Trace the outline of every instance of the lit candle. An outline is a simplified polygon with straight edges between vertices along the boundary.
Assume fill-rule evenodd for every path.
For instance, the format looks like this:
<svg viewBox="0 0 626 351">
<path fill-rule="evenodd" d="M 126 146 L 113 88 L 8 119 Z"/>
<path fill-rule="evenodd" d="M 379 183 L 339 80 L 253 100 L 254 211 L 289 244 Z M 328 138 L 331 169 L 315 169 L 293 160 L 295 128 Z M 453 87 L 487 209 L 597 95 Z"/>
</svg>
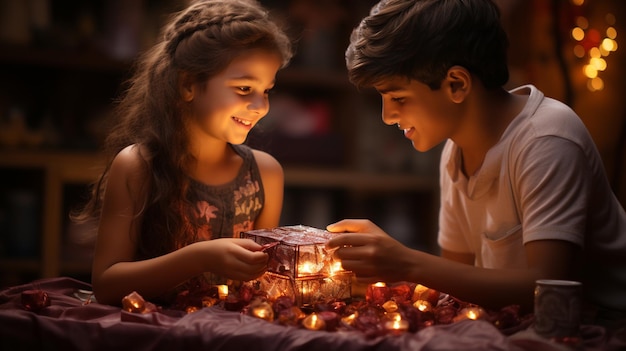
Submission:
<svg viewBox="0 0 626 351">
<path fill-rule="evenodd" d="M 398 335 L 403 333 L 407 331 L 409 326 L 409 323 L 405 320 L 393 320 L 385 323 L 385 329 L 390 333 L 394 335 Z"/>
<path fill-rule="evenodd" d="M 268 303 L 266 302 L 262 302 L 251 309 L 251 314 L 256 317 L 267 321 L 273 321 L 274 317 L 274 314 L 272 306 Z"/>
<path fill-rule="evenodd" d="M 346 325 L 348 326 L 352 326 L 357 316 L 357 313 L 353 313 L 349 315 L 348 316 L 341 318 L 341 322 Z"/>
<path fill-rule="evenodd" d="M 414 302 L 413 306 L 415 307 L 419 310 L 423 312 L 428 312 L 432 310 L 432 306 L 431 303 L 425 300 L 418 300 Z"/>
<path fill-rule="evenodd" d="M 428 301 L 432 305 L 436 305 L 438 302 L 440 293 L 437 290 L 431 289 L 423 285 L 419 284 L 415 287 L 413 294 L 412 301 L 423 300 Z"/>
<path fill-rule="evenodd" d="M 469 307 L 465 309 L 465 313 L 468 318 L 474 320 L 482 318 L 484 315 L 484 311 L 482 308 L 478 307 Z"/>
<path fill-rule="evenodd" d="M 218 295 L 220 300 L 225 300 L 227 297 L 229 293 L 229 290 L 227 285 L 219 285 L 217 286 L 218 290 Z"/>
<path fill-rule="evenodd" d="M 389 299 L 390 291 L 384 282 L 377 282 L 377 283 L 369 285 L 366 292 L 366 301 L 373 304 L 377 305 L 381 305 L 385 303 Z"/>
<path fill-rule="evenodd" d="M 388 312 L 384 314 L 384 319 L 390 321 L 398 321 L 402 319 L 401 314 L 398 312 Z"/>
<path fill-rule="evenodd" d="M 384 308 L 386 312 L 396 312 L 398 309 L 398 305 L 395 301 L 391 300 L 389 300 L 382 304 L 383 310 Z"/>
<path fill-rule="evenodd" d="M 122 299 L 122 303 L 123 309 L 129 312 L 138 313 L 143 313 L 145 309 L 145 301 L 142 296 L 135 291 L 127 295 Z"/>
<path fill-rule="evenodd" d="M 312 313 L 303 320 L 302 323 L 304 327 L 310 330 L 321 330 L 325 328 L 325 324 L 324 320 L 319 317 L 316 313 Z"/>
<path fill-rule="evenodd" d="M 453 319 L 454 323 L 462 320 L 475 320 L 483 318 L 485 314 L 485 311 L 481 308 L 477 306 L 470 306 L 472 307 L 467 307 L 459 311 L 459 313 Z"/>
</svg>

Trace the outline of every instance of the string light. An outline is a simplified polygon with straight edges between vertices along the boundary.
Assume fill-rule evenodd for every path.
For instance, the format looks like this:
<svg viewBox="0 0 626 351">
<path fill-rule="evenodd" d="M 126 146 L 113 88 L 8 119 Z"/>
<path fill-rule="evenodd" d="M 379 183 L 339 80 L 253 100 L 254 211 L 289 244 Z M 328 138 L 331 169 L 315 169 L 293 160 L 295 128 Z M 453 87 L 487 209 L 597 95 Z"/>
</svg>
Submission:
<svg viewBox="0 0 626 351">
<path fill-rule="evenodd" d="M 602 32 L 595 28 L 590 27 L 588 18 L 579 15 L 575 20 L 575 24 L 570 33 L 576 43 L 573 49 L 573 54 L 580 59 L 585 60 L 582 68 L 582 72 L 587 79 L 587 88 L 591 91 L 599 91 L 604 89 L 604 82 L 600 76 L 607 68 L 607 62 L 605 58 L 618 49 L 618 44 L 616 40 L 618 33 L 614 26 L 616 21 L 615 16 L 611 13 L 605 14 L 605 21 L 607 28 Z M 584 6 L 585 0 L 570 0 L 574 6 Z"/>
</svg>

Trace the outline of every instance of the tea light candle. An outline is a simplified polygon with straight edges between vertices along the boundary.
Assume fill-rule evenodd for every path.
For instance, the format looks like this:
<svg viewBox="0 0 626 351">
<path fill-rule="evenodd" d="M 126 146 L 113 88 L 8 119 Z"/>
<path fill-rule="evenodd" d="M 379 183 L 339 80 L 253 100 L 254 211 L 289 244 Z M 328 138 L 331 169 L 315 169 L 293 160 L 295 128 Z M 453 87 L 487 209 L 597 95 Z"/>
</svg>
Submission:
<svg viewBox="0 0 626 351">
<path fill-rule="evenodd" d="M 376 305 L 382 305 L 388 300 L 389 296 L 389 289 L 384 282 L 377 282 L 377 283 L 369 285 L 366 292 L 366 301 Z"/>
<path fill-rule="evenodd" d="M 455 322 L 463 320 L 475 320 L 483 318 L 485 314 L 485 312 L 482 308 L 475 306 L 471 306 L 473 307 L 467 307 L 459 311 L 458 315 L 453 318 L 454 323 Z"/>
<path fill-rule="evenodd" d="M 414 302 L 413 306 L 419 310 L 423 312 L 428 312 L 432 310 L 432 306 L 431 303 L 425 300 L 418 300 Z"/>
<path fill-rule="evenodd" d="M 272 307 L 269 303 L 265 302 L 264 302 L 252 308 L 250 313 L 254 316 L 261 319 L 272 322 L 274 318 L 274 313 Z"/>
<path fill-rule="evenodd" d="M 390 333 L 394 335 L 398 335 L 403 333 L 407 331 L 409 326 L 409 323 L 405 320 L 393 320 L 385 323 L 384 328 Z"/>
<path fill-rule="evenodd" d="M 313 313 L 309 315 L 302 321 L 303 326 L 308 329 L 311 330 L 320 330 L 325 329 L 325 324 L 324 320 L 317 315 L 317 313 Z"/>
<path fill-rule="evenodd" d="M 227 297 L 229 293 L 229 290 L 227 285 L 219 285 L 217 286 L 218 290 L 218 295 L 220 300 L 225 300 Z"/>
<path fill-rule="evenodd" d="M 129 312 L 136 313 L 140 313 L 144 312 L 145 308 L 145 301 L 141 295 L 134 291 L 126 296 L 122 299 L 122 305 L 123 309 Z"/>
<path fill-rule="evenodd" d="M 385 309 L 386 312 L 396 312 L 398 309 L 398 305 L 395 301 L 391 300 L 388 300 L 390 301 L 386 301 L 382 306 L 384 310 Z"/>
<path fill-rule="evenodd" d="M 386 313 L 385 313 L 383 318 L 386 320 L 391 321 L 398 321 L 402 319 L 401 314 L 398 312 L 388 312 Z"/>
<path fill-rule="evenodd" d="M 345 325 L 350 326 L 352 326 L 357 316 L 357 313 L 353 313 L 349 315 L 341 318 L 341 322 Z"/>
</svg>

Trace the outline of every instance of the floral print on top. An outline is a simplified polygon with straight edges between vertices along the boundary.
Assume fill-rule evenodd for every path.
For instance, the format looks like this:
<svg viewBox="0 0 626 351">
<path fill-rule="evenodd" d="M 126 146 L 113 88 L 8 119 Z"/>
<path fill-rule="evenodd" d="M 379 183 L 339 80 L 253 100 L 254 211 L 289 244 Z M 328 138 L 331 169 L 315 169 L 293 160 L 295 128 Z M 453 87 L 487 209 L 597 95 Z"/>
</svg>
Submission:
<svg viewBox="0 0 626 351">
<path fill-rule="evenodd" d="M 191 181 L 188 198 L 193 205 L 189 210 L 188 216 L 191 220 L 190 224 L 195 230 L 195 239 L 189 241 L 196 241 L 211 240 L 221 238 L 239 238 L 241 232 L 253 229 L 255 221 L 261 211 L 265 199 L 260 173 L 251 149 L 244 145 L 230 145 L 236 153 L 242 157 L 243 162 L 236 178 L 232 181 L 226 184 L 218 186 L 210 186 L 193 179 Z M 209 273 L 203 275 L 188 281 L 176 289 L 178 293 L 187 290 L 190 295 L 193 291 L 204 290 L 215 284 L 225 284 L 227 280 Z M 191 244 L 192 242 L 181 243 L 177 246 L 183 246 Z"/>
<path fill-rule="evenodd" d="M 195 227 L 197 240 L 207 240 L 228 237 L 239 237 L 241 232 L 252 229 L 256 218 L 259 214 L 262 208 L 264 200 L 264 194 L 260 174 L 251 149 L 244 145 L 231 145 L 234 150 L 242 157 L 243 163 L 236 178 L 227 184 L 219 186 L 210 186 L 192 179 L 190 184 L 189 199 L 195 206 L 189 216 L 192 220 L 191 225 Z"/>
</svg>

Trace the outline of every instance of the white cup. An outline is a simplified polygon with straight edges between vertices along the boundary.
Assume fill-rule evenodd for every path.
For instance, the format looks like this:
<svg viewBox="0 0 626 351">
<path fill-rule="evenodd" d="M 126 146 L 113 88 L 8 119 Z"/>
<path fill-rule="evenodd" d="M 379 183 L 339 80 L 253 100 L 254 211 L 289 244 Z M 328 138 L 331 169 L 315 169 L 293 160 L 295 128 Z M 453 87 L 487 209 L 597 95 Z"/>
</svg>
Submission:
<svg viewBox="0 0 626 351">
<path fill-rule="evenodd" d="M 581 322 L 582 302 L 582 284 L 576 281 L 562 280 L 549 280 L 537 280 L 534 295 L 534 330 L 540 335 L 552 339 L 560 339 L 574 337 L 578 336 Z"/>
</svg>

